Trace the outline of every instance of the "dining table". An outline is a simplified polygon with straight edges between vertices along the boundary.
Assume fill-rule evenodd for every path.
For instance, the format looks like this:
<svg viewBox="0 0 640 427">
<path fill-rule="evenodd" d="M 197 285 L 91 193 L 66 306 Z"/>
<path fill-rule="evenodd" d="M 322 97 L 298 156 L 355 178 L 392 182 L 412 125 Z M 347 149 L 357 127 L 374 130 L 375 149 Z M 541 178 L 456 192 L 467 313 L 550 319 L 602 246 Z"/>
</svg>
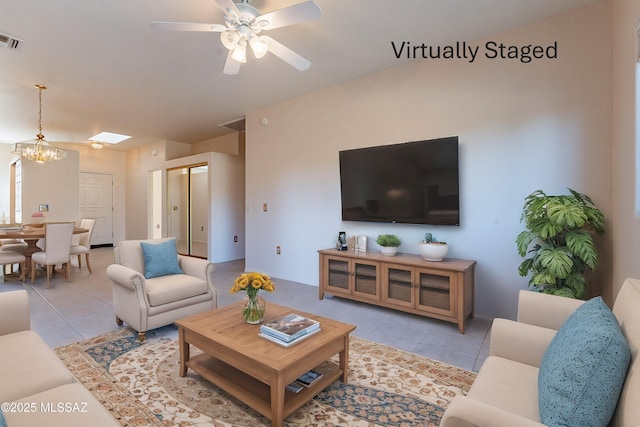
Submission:
<svg viewBox="0 0 640 427">
<path fill-rule="evenodd" d="M 33 253 L 41 251 L 43 250 L 37 246 L 38 240 L 45 238 L 45 224 L 24 224 L 20 225 L 14 225 L 4 226 L 0 225 L 0 239 L 15 239 L 22 240 L 28 245 L 21 253 L 26 257 L 26 268 L 25 277 L 29 276 L 31 268 L 31 257 Z M 74 227 L 73 234 L 81 234 L 89 232 L 88 228 Z"/>
</svg>

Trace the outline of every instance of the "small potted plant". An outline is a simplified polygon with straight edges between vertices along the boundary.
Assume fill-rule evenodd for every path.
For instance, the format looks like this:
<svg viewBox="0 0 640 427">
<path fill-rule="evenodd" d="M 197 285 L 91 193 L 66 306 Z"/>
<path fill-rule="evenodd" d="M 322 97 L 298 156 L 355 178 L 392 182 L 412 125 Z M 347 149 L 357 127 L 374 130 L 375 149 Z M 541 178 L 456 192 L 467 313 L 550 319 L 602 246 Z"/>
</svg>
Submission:
<svg viewBox="0 0 640 427">
<path fill-rule="evenodd" d="M 398 236 L 391 234 L 382 234 L 377 236 L 376 242 L 381 248 L 381 254 L 388 256 L 392 256 L 396 254 L 399 246 L 402 244 L 401 240 Z"/>
<path fill-rule="evenodd" d="M 448 244 L 445 242 L 441 242 L 436 239 L 431 233 L 426 233 L 423 241 L 419 242 L 420 253 L 425 260 L 430 261 L 442 261 L 446 255 L 448 251 Z"/>
</svg>

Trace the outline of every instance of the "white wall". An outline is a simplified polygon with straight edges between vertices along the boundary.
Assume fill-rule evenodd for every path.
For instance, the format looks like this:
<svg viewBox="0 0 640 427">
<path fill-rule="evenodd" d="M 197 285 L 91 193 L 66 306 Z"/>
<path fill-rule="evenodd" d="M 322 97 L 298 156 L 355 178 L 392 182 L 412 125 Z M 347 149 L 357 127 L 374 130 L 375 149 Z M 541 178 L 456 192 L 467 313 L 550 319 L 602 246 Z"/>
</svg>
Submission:
<svg viewBox="0 0 640 427">
<path fill-rule="evenodd" d="M 637 32 L 637 27 L 640 22 L 640 3 L 636 0 L 613 0 L 613 125 L 613 188 L 615 223 L 613 240 L 614 262 L 613 286 L 615 295 L 626 277 L 640 277 L 640 264 L 638 260 L 640 252 L 640 215 L 636 210 L 640 190 L 637 186 L 638 178 L 638 165 L 640 141 L 640 113 L 637 108 L 640 102 L 636 97 L 636 67 L 640 67 L 638 60 L 640 49 Z"/>
<path fill-rule="evenodd" d="M 22 167 L 22 223 L 37 222 L 32 220 L 32 214 L 39 212 L 39 206 L 43 204 L 48 205 L 48 212 L 43 212 L 48 222 L 61 221 L 79 221 L 79 155 L 78 151 L 67 149 L 67 158 L 60 160 L 41 163 L 26 159 L 21 159 Z"/>
<path fill-rule="evenodd" d="M 148 236 L 149 224 L 148 226 L 149 184 L 149 172 L 163 169 L 167 153 L 167 143 L 163 143 L 151 144 L 135 149 L 126 152 L 126 185 L 122 190 L 125 195 L 126 200 L 125 215 L 125 236 L 113 243 L 116 244 L 121 240 L 146 239 Z"/>
<path fill-rule="evenodd" d="M 417 244 L 427 230 L 451 244 L 449 256 L 476 260 L 476 311 L 478 315 L 515 317 L 517 292 L 527 286 L 527 281 L 516 273 L 520 261 L 514 242 L 521 229 L 520 216 L 525 196 L 538 188 L 550 193 L 564 193 L 567 186 L 590 195 L 609 219 L 612 213 L 611 178 L 611 3 L 604 2 L 490 38 L 506 44 L 558 44 L 558 59 L 525 64 L 516 61 L 482 59 L 470 64 L 463 60 L 420 60 L 247 114 L 246 149 L 247 226 L 246 269 L 266 272 L 272 276 L 318 285 L 318 249 L 334 246 L 338 231 L 369 236 L 369 250 L 377 250 L 374 239 L 379 233 L 395 232 L 405 241 L 400 251 L 418 253 Z M 338 150 L 457 135 L 460 137 L 461 195 L 461 227 L 447 227 L 341 222 Z M 611 273 L 610 234 L 598 242 L 603 248 L 596 284 L 609 279 Z M 269 116 L 269 126 L 260 126 L 262 116 Z M 277 246 L 282 246 L 282 255 L 275 255 Z M 268 202 L 269 210 L 263 213 L 262 204 Z"/>
<path fill-rule="evenodd" d="M 221 262 L 245 258 L 245 217 L 244 213 L 245 191 L 245 172 L 244 159 L 238 156 L 221 153 L 212 153 L 212 162 L 210 169 L 212 191 L 210 231 L 211 247 L 210 259 L 214 262 Z M 234 236 L 238 236 L 237 242 L 234 242 Z"/>
</svg>

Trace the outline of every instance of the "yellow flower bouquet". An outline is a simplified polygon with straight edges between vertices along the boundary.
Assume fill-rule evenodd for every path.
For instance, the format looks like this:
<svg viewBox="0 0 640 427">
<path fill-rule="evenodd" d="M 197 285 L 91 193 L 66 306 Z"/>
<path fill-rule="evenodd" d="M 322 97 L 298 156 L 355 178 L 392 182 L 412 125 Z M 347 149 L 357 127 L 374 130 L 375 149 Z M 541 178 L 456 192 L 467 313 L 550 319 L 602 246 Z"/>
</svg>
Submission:
<svg viewBox="0 0 640 427">
<path fill-rule="evenodd" d="M 269 276 L 265 274 L 254 272 L 243 273 L 234 280 L 234 283 L 230 290 L 231 293 L 236 293 L 242 290 L 246 291 L 247 295 L 243 301 L 242 310 L 243 317 L 249 323 L 256 324 L 263 321 L 266 308 L 266 303 L 264 299 L 258 296 L 258 292 L 262 289 L 268 292 L 273 292 L 275 289 L 275 285 Z"/>
</svg>

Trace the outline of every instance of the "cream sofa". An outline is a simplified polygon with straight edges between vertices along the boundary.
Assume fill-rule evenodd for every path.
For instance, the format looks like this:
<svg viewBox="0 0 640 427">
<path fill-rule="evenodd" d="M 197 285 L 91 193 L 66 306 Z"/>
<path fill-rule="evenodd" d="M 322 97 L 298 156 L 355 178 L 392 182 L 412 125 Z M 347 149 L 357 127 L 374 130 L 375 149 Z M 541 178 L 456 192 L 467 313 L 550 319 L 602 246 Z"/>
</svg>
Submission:
<svg viewBox="0 0 640 427">
<path fill-rule="evenodd" d="M 547 349 L 565 321 L 584 301 L 576 300 L 528 291 L 520 291 L 517 321 L 495 319 L 491 332 L 490 355 L 481 368 L 467 396 L 457 396 L 444 413 L 440 426 L 448 427 L 490 426 L 495 427 L 542 426 L 539 410 L 539 372 Z M 631 355 L 628 370 L 621 373 L 623 384 L 616 407 L 614 398 L 615 411 L 609 425 L 621 427 L 635 427 L 640 425 L 640 362 L 637 355 L 640 344 L 640 280 L 627 279 L 618 294 L 613 309 L 614 319 L 619 323 Z M 606 369 L 609 361 L 606 357 L 598 363 Z M 584 354 L 570 356 L 577 357 L 580 364 Z"/>
<path fill-rule="evenodd" d="M 205 259 L 177 255 L 178 265 L 185 274 L 171 274 L 145 279 L 145 260 L 141 242 L 155 245 L 174 240 L 170 238 L 162 239 L 133 240 L 122 241 L 114 249 L 115 264 L 108 266 L 106 273 L 113 283 L 113 304 L 117 324 L 121 326 L 123 321 L 137 331 L 140 339 L 144 340 L 146 331 L 173 323 L 177 320 L 195 314 L 217 308 L 217 295 L 213 280 L 214 265 Z"/>
<path fill-rule="evenodd" d="M 79 384 L 63 363 L 39 336 L 30 329 L 30 315 L 28 293 L 24 290 L 0 293 L 0 400 L 3 414 L 9 427 L 58 426 L 64 427 L 109 426 L 116 426 L 120 425 L 89 391 Z"/>
</svg>

